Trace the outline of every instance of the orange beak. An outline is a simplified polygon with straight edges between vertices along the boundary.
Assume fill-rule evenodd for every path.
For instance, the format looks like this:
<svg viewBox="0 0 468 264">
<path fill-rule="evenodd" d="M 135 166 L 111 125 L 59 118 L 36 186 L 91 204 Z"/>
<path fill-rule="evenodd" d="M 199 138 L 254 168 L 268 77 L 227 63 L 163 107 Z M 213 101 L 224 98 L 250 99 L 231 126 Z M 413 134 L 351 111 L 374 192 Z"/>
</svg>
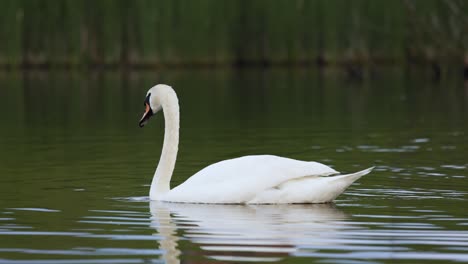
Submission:
<svg viewBox="0 0 468 264">
<path fill-rule="evenodd" d="M 139 126 L 142 127 L 146 125 L 149 119 L 153 114 L 152 110 L 149 104 L 150 103 L 145 102 L 145 110 L 143 114 L 141 120 L 140 118 Z"/>
<path fill-rule="evenodd" d="M 146 103 L 145 106 L 145 110 L 143 115 L 142 118 L 146 115 L 148 114 L 148 113 L 151 109 L 149 105 L 149 104 Z"/>
</svg>

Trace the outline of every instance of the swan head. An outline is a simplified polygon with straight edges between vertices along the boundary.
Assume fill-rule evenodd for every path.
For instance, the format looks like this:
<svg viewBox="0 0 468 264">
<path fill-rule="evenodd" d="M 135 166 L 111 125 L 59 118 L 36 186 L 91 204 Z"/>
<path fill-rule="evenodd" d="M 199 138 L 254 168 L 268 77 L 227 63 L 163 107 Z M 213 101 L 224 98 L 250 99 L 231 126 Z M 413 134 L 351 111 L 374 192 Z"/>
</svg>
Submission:
<svg viewBox="0 0 468 264">
<path fill-rule="evenodd" d="M 140 118 L 139 125 L 140 127 L 144 127 L 152 116 L 162 109 L 162 107 L 160 99 L 162 90 L 168 89 L 166 88 L 170 86 L 159 84 L 148 90 L 144 103 L 145 109 L 141 119 Z"/>
</svg>

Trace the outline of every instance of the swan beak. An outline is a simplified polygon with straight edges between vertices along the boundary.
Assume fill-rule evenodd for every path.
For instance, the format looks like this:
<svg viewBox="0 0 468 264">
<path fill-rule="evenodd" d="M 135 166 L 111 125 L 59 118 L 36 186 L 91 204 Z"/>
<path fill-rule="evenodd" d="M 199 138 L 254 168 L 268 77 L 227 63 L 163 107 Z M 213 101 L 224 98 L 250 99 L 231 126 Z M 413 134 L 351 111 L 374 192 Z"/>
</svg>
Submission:
<svg viewBox="0 0 468 264">
<path fill-rule="evenodd" d="M 144 112 L 142 117 L 140 121 L 139 122 L 139 127 L 143 127 L 147 124 L 149 119 L 153 114 L 153 112 L 148 102 L 145 102 L 145 112 Z"/>
</svg>

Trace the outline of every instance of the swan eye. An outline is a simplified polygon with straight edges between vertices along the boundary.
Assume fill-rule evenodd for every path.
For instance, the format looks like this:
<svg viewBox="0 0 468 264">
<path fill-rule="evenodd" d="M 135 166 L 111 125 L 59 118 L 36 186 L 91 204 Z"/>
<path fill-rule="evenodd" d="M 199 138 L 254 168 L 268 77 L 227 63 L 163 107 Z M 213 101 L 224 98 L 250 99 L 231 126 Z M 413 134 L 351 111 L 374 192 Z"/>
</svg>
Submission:
<svg viewBox="0 0 468 264">
<path fill-rule="evenodd" d="M 143 105 L 144 107 L 147 103 L 149 106 L 149 104 L 151 93 L 148 93 L 144 101 Z"/>
</svg>

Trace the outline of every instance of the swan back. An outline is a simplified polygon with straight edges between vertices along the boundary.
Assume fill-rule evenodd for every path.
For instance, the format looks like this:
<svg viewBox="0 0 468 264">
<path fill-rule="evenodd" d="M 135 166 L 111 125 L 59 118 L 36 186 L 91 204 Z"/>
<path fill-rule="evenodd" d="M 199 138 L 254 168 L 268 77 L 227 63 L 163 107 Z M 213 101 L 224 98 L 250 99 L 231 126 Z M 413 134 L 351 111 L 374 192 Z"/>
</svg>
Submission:
<svg viewBox="0 0 468 264">
<path fill-rule="evenodd" d="M 203 169 L 178 186 L 162 197 L 163 200 L 177 202 L 216 203 L 247 203 L 253 200 L 260 193 L 266 190 L 275 188 L 291 180 L 307 177 L 313 177 L 333 175 L 339 173 L 328 166 L 315 162 L 310 162 L 302 161 L 270 155 L 256 155 L 254 156 L 248 156 L 222 161 L 211 165 Z M 282 203 L 288 203 L 283 200 Z"/>
</svg>

